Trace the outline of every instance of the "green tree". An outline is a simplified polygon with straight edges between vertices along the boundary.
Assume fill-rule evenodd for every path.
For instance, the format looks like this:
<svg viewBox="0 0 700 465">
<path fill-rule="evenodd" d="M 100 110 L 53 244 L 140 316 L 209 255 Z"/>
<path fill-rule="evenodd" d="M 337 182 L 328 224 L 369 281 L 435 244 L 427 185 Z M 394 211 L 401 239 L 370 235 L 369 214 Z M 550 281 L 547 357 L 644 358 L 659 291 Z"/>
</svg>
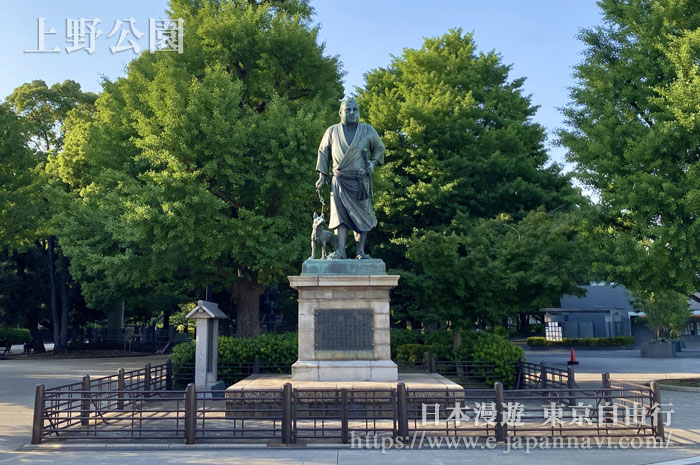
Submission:
<svg viewBox="0 0 700 465">
<path fill-rule="evenodd" d="M 560 132 L 561 143 L 569 150 L 568 160 L 576 163 L 576 176 L 599 195 L 596 218 L 591 227 L 595 242 L 607 259 L 597 261 L 595 271 L 608 280 L 620 283 L 646 294 L 658 294 L 673 290 L 692 297 L 700 282 L 700 214 L 699 139 L 697 58 L 700 54 L 697 29 L 700 25 L 700 3 L 686 0 L 603 0 L 598 2 L 603 14 L 603 25 L 581 31 L 580 38 L 586 44 L 585 58 L 575 69 L 576 85 L 571 92 L 571 102 L 564 112 L 569 128 Z"/>
<path fill-rule="evenodd" d="M 646 323 L 657 339 L 672 338 L 670 337 L 678 336 L 680 331 L 687 325 L 692 312 L 688 304 L 688 300 L 687 296 L 674 291 L 648 292 L 644 291 L 632 292 L 632 294 L 635 299 L 632 303 L 634 307 L 645 313 Z"/>
<path fill-rule="evenodd" d="M 61 353 L 67 350 L 69 314 L 71 308 L 70 287 L 76 284 L 72 281 L 69 271 L 69 260 L 57 246 L 56 227 L 54 218 L 65 207 L 60 202 L 60 197 L 45 186 L 49 180 L 45 172 L 47 162 L 62 151 L 65 134 L 64 124 L 73 110 L 90 111 L 96 98 L 95 94 L 82 92 L 79 84 L 70 80 L 48 87 L 44 81 L 36 80 L 18 87 L 7 99 L 6 103 L 21 119 L 25 144 L 31 151 L 33 155 L 31 167 L 26 167 L 24 174 L 32 178 L 33 196 L 25 198 L 25 202 L 15 204 L 23 210 L 24 224 L 31 224 L 32 231 L 26 228 L 23 243 L 32 242 L 45 253 L 48 264 L 46 272 L 50 289 L 49 298 L 54 339 L 54 353 Z M 22 263 L 34 263 L 30 260 Z M 43 344 L 36 344 L 40 349 Z"/>
<path fill-rule="evenodd" d="M 541 308 L 556 306 L 562 295 L 566 294 L 582 296 L 584 291 L 577 286 L 588 281 L 590 263 L 585 221 L 585 205 L 566 212 L 547 212 L 542 207 L 531 211 L 502 236 L 503 240 L 495 250 L 502 272 L 502 290 L 500 296 L 508 315 L 517 316 L 519 329 L 526 333 L 531 315 L 542 320 Z M 501 216 L 498 220 L 508 227 L 508 218 Z"/>
<path fill-rule="evenodd" d="M 477 51 L 472 35 L 453 30 L 440 37 L 427 39 L 420 50 L 407 49 L 387 67 L 367 73 L 365 89 L 358 89 L 358 97 L 365 116 L 383 138 L 387 149 L 387 164 L 377 172 L 375 202 L 379 225 L 370 237 L 372 252 L 382 257 L 403 275 L 402 288 L 394 307 L 395 315 L 427 321 L 448 321 L 456 327 L 472 327 L 475 321 L 494 321 L 508 314 L 507 306 L 528 298 L 533 304 L 547 299 L 533 295 L 538 277 L 513 277 L 509 283 L 503 277 L 515 266 L 498 255 L 508 253 L 522 257 L 522 264 L 533 263 L 538 253 L 555 252 L 549 258 L 560 265 L 516 271 L 521 274 L 568 273 L 565 265 L 572 262 L 552 249 L 543 249 L 535 243 L 526 251 L 515 251 L 510 227 L 497 219 L 502 213 L 517 224 L 533 210 L 568 212 L 574 204 L 584 202 L 555 163 L 547 166 L 544 129 L 532 121 L 536 108 L 522 91 L 523 79 L 509 79 L 510 69 L 495 52 L 482 53 Z M 568 292 L 572 287 L 559 278 L 559 291 Z M 550 296 L 557 293 L 543 287 L 543 294 Z M 507 294 L 523 291 L 516 297 Z"/>
<path fill-rule="evenodd" d="M 14 114 L 7 104 L 0 105 L 0 151 L 2 158 L 0 165 L 0 249 L 13 250 L 21 250 L 32 246 L 37 237 L 37 230 L 36 217 L 41 214 L 41 203 L 38 194 L 35 169 L 37 164 L 36 156 L 26 146 L 27 141 L 22 120 Z"/>
<path fill-rule="evenodd" d="M 4 324 L 20 324 L 29 329 L 38 351 L 44 348 L 37 324 L 45 317 L 45 304 L 48 300 L 43 257 L 45 253 L 34 245 L 41 237 L 38 219 L 44 217 L 46 208 L 41 193 L 37 170 L 37 159 L 34 153 L 27 148 L 26 128 L 23 124 L 23 120 L 15 115 L 8 105 L 4 104 L 0 106 L 0 153 L 2 157 L 0 164 L 0 318 Z"/>
<path fill-rule="evenodd" d="M 176 283 L 202 290 L 207 283 L 215 290 L 224 290 L 236 301 L 238 336 L 253 336 L 259 332 L 259 298 L 265 287 L 296 271 L 308 246 L 304 212 L 311 212 L 313 203 L 314 167 L 317 145 L 342 95 L 338 60 L 325 55 L 317 40 L 318 29 L 312 25 L 309 1 L 170 1 L 170 16 L 184 18 L 184 53 L 145 53 L 129 64 L 127 77 L 104 84 L 94 117 L 74 119 L 63 154 L 55 161 L 54 171 L 72 191 L 70 214 L 62 216 L 62 239 L 90 303 L 124 292 Z"/>
</svg>

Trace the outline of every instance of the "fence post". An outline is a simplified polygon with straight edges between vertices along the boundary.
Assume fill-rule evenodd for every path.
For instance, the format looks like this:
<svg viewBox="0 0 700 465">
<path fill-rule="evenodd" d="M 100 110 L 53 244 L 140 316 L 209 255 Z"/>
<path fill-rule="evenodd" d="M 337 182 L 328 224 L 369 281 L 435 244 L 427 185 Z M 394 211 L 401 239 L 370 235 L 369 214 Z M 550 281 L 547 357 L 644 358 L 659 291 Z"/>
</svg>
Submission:
<svg viewBox="0 0 700 465">
<path fill-rule="evenodd" d="M 496 409 L 496 423 L 495 427 L 496 439 L 499 443 L 505 441 L 507 436 L 507 431 L 505 421 L 505 416 L 504 407 L 505 401 L 503 385 L 501 382 L 496 382 L 494 385 Z"/>
<path fill-rule="evenodd" d="M 429 373 L 436 373 L 437 371 L 435 358 L 431 356 L 429 359 Z"/>
<path fill-rule="evenodd" d="M 542 361 L 540 363 L 540 380 L 541 388 L 543 389 L 547 389 L 548 385 L 547 373 L 547 369 L 546 362 Z"/>
<path fill-rule="evenodd" d="M 45 393 L 45 385 L 43 384 L 36 385 L 32 432 L 32 437 L 31 444 L 40 444 L 42 440 L 43 432 L 44 403 Z"/>
<path fill-rule="evenodd" d="M 283 388 L 282 429 L 282 442 L 285 444 L 291 444 L 292 442 L 292 387 L 291 383 L 285 383 Z"/>
<path fill-rule="evenodd" d="M 346 388 L 342 388 L 341 391 L 341 441 L 344 445 L 349 443 L 349 431 L 348 398 L 348 393 Z"/>
<path fill-rule="evenodd" d="M 517 362 L 517 378 L 516 389 L 523 389 L 524 380 L 523 375 L 523 368 L 524 370 L 523 361 L 521 357 Z"/>
<path fill-rule="evenodd" d="M 173 371 L 173 364 L 171 359 L 168 359 L 166 363 L 166 390 L 169 391 L 173 389 L 172 387 Z"/>
<path fill-rule="evenodd" d="M 80 415 L 81 421 L 81 425 L 85 426 L 89 424 L 90 400 L 90 376 L 84 374 L 82 382 L 82 391 L 84 391 L 81 396 L 81 411 Z"/>
<path fill-rule="evenodd" d="M 256 357 L 253 362 L 252 370 L 252 374 L 260 374 L 260 362 L 258 358 Z"/>
<path fill-rule="evenodd" d="M 663 442 L 665 438 L 665 434 L 661 401 L 661 390 L 658 381 L 652 381 L 650 384 L 652 405 L 651 406 L 653 415 L 652 416 L 653 429 L 655 436 Z"/>
<path fill-rule="evenodd" d="M 194 444 L 196 436 L 196 418 L 197 404 L 195 384 L 189 383 L 186 388 L 185 407 L 185 444 Z"/>
<path fill-rule="evenodd" d="M 117 410 L 124 410 L 124 392 L 126 389 L 124 371 L 123 367 L 118 370 L 117 391 L 118 391 L 117 396 Z"/>
<path fill-rule="evenodd" d="M 575 371 L 573 366 L 569 366 L 567 370 L 567 385 L 569 400 L 569 406 L 575 406 L 576 404 L 575 392 L 574 391 L 576 387 L 575 378 Z"/>
<path fill-rule="evenodd" d="M 603 394 L 604 405 L 603 409 L 605 413 L 603 420 L 604 423 L 611 423 L 612 419 L 610 417 L 612 410 L 612 397 L 610 391 L 604 391 Z M 602 374 L 602 389 L 607 390 L 611 388 L 610 377 L 610 373 L 606 372 Z"/>
<path fill-rule="evenodd" d="M 407 395 L 405 383 L 399 382 L 397 386 L 397 409 L 398 437 L 406 439 L 408 436 L 408 408 Z"/>
<path fill-rule="evenodd" d="M 144 375 L 144 390 L 145 392 L 144 397 L 148 397 L 151 395 L 147 392 L 151 390 L 151 367 L 150 363 L 146 363 L 144 370 L 145 370 Z"/>
</svg>

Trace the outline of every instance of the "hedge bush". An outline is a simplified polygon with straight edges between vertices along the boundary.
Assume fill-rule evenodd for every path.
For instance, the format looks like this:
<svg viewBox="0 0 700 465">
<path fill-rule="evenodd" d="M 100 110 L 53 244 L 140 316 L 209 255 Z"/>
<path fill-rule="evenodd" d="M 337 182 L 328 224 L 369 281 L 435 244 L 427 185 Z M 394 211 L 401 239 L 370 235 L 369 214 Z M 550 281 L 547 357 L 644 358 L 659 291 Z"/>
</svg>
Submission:
<svg viewBox="0 0 700 465">
<path fill-rule="evenodd" d="M 416 362 L 424 361 L 428 355 L 426 355 L 426 350 L 430 347 L 423 344 L 404 344 L 397 347 L 397 355 L 396 359 L 398 360 Z"/>
<path fill-rule="evenodd" d="M 246 363 L 253 362 L 256 358 L 261 362 L 276 362 L 292 364 L 297 360 L 297 332 L 290 333 L 278 334 L 267 333 L 253 338 L 238 338 L 221 336 L 218 340 L 218 362 L 223 365 L 227 364 Z M 196 342 L 178 344 L 173 349 L 170 357 L 175 368 L 190 364 L 194 364 L 195 358 Z"/>
<path fill-rule="evenodd" d="M 395 329 L 391 331 L 391 358 L 395 360 L 410 360 L 405 358 L 403 354 L 399 354 L 398 349 L 404 345 L 423 345 L 422 351 L 426 358 L 432 357 L 438 360 L 454 360 L 453 339 L 453 333 L 449 330 L 441 330 L 435 331 L 425 334 L 417 330 Z"/>
<path fill-rule="evenodd" d="M 527 345 L 531 347 L 563 347 L 575 346 L 590 347 L 621 347 L 633 345 L 635 341 L 633 336 L 619 336 L 615 337 L 591 338 L 565 338 L 561 341 L 552 341 L 548 340 L 544 337 L 528 337 L 526 340 Z"/>
<path fill-rule="evenodd" d="M 523 351 L 520 347 L 497 335 L 486 332 L 474 332 L 462 335 L 462 345 L 457 351 L 457 356 L 458 360 L 468 360 L 480 362 L 489 362 L 495 364 L 493 377 L 487 377 L 485 381 L 490 385 L 498 381 L 504 384 L 506 387 L 511 388 L 515 385 L 515 366 L 516 362 L 524 357 Z"/>
<path fill-rule="evenodd" d="M 391 341 L 390 339 L 391 355 L 391 359 L 398 359 L 398 347 L 407 344 L 424 344 L 424 336 L 419 330 L 397 329 L 392 329 L 390 333 Z"/>
<path fill-rule="evenodd" d="M 0 338 L 8 341 L 12 344 L 23 344 L 31 339 L 30 331 L 28 329 L 8 327 L 4 326 L 0 326 Z"/>
<path fill-rule="evenodd" d="M 488 376 L 485 381 L 489 385 L 499 381 L 508 387 L 513 387 L 515 383 L 515 363 L 524 356 L 522 349 L 501 336 L 487 332 L 467 331 L 462 333 L 462 345 L 455 355 L 453 348 L 453 333 L 449 331 L 437 331 L 423 336 L 424 344 L 416 343 L 406 343 L 397 346 L 393 356 L 394 360 L 422 361 L 432 357 L 439 361 L 451 360 L 466 361 L 489 362 L 495 365 L 493 376 Z"/>
</svg>

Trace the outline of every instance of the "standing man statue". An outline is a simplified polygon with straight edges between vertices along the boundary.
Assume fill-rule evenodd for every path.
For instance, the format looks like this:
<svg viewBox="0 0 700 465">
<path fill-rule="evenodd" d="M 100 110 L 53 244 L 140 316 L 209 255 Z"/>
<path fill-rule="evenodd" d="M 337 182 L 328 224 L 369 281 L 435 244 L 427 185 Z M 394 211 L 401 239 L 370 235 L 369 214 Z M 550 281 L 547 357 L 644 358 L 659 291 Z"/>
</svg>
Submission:
<svg viewBox="0 0 700 465">
<path fill-rule="evenodd" d="M 369 124 L 359 123 L 359 107 L 356 99 L 348 98 L 341 103 L 339 112 L 341 123 L 333 125 L 326 130 L 319 147 L 316 171 L 320 174 L 315 186 L 318 191 L 327 182 L 331 184 L 330 203 L 331 218 L 328 227 L 336 232 L 338 249 L 327 257 L 333 259 L 346 259 L 345 245 L 348 229 L 353 230 L 356 243 L 355 259 L 367 259 L 371 257 L 365 253 L 365 244 L 368 231 L 376 226 L 377 220 L 372 207 L 371 200 L 372 195 L 371 176 L 376 166 L 384 162 L 385 148 L 375 129 Z"/>
</svg>

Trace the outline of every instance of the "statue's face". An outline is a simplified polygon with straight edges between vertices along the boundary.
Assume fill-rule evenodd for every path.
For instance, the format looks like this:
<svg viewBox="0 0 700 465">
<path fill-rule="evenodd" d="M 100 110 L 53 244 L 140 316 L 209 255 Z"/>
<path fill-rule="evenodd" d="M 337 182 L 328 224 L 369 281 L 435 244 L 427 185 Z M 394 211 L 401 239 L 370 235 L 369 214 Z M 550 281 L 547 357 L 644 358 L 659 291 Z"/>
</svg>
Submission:
<svg viewBox="0 0 700 465">
<path fill-rule="evenodd" d="M 359 112 L 359 107 L 356 101 L 351 100 L 349 101 L 344 101 L 341 105 L 339 113 L 343 124 L 358 124 L 360 115 Z"/>
</svg>

